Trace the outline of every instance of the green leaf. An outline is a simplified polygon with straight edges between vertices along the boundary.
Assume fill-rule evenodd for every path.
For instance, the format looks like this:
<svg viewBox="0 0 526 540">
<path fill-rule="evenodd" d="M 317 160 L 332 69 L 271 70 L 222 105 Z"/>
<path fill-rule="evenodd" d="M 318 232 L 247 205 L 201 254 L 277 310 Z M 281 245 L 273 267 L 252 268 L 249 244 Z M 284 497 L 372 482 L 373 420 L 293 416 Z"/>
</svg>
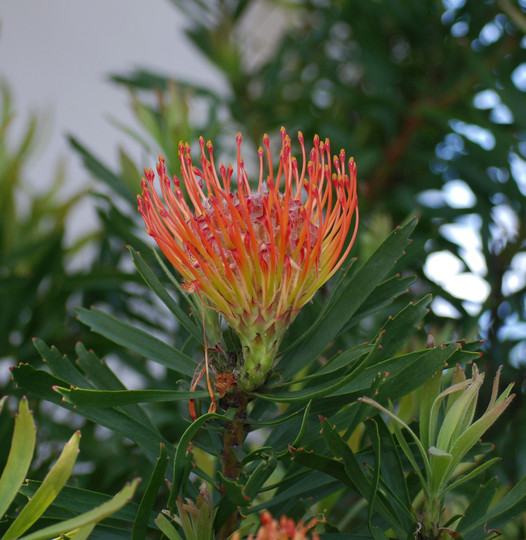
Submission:
<svg viewBox="0 0 526 540">
<path fill-rule="evenodd" d="M 308 451 L 301 449 L 300 450 L 293 452 L 290 459 L 295 463 L 324 473 L 331 476 L 350 488 L 355 489 L 355 484 L 346 474 L 344 464 L 340 461 L 331 458 L 312 451 Z"/>
<path fill-rule="evenodd" d="M 93 388 L 92 384 L 86 380 L 82 373 L 71 362 L 65 354 L 63 357 L 55 346 L 48 347 L 45 342 L 38 338 L 33 338 L 33 344 L 41 356 L 43 360 L 51 369 L 54 375 L 59 378 L 66 381 L 70 384 L 84 388 Z"/>
<path fill-rule="evenodd" d="M 301 443 L 307 431 L 308 423 L 308 418 L 310 411 L 311 406 L 313 401 L 309 401 L 304 413 L 301 426 L 297 436 L 294 441 L 290 444 L 289 448 L 297 448 Z M 278 457 L 282 457 L 285 452 L 284 452 Z"/>
<path fill-rule="evenodd" d="M 79 320 L 93 330 L 114 342 L 166 367 L 189 377 L 193 376 L 197 365 L 193 358 L 170 346 L 153 336 L 95 308 L 89 309 L 77 308 L 76 312 Z"/>
<path fill-rule="evenodd" d="M 122 179 L 118 177 L 96 158 L 93 155 L 86 147 L 81 144 L 79 140 L 72 136 L 68 136 L 68 141 L 73 148 L 80 155 L 87 170 L 91 172 L 99 179 L 105 182 L 113 191 L 121 196 L 134 207 L 136 206 L 136 194 L 130 190 L 126 184 Z"/>
<path fill-rule="evenodd" d="M 371 418 L 366 424 L 374 450 L 375 462 L 372 474 L 371 489 L 368 499 L 369 506 L 367 519 L 369 530 L 374 538 L 375 536 L 372 529 L 372 522 L 374 509 L 380 480 L 380 469 L 381 447 L 381 443 L 377 424 Z"/>
<path fill-rule="evenodd" d="M 228 417 L 214 413 L 207 413 L 195 420 L 186 430 L 179 441 L 175 455 L 174 464 L 173 480 L 172 487 L 168 503 L 168 508 L 173 509 L 175 502 L 183 483 L 185 468 L 186 457 L 189 445 L 192 439 L 201 428 L 203 424 L 209 420 L 214 419 L 220 420 L 226 422 L 231 421 Z"/>
<path fill-rule="evenodd" d="M 38 490 L 20 512 L 15 520 L 6 532 L 3 539 L 19 538 L 28 529 L 35 523 L 53 501 L 68 479 L 72 471 L 78 455 L 78 450 L 80 438 L 80 432 L 77 431 L 66 444 L 62 452 L 54 466 L 48 473 Z"/>
<path fill-rule="evenodd" d="M 238 507 L 246 508 L 251 502 L 249 498 L 244 495 L 244 485 L 222 475 L 220 471 L 217 474 L 225 491 L 225 495 L 231 504 L 227 504 L 228 510 L 227 512 L 221 512 L 225 505 L 224 502 L 220 506 L 220 512 L 218 512 L 216 528 L 220 528 L 223 523 L 223 519 L 227 517 L 231 511 Z"/>
<path fill-rule="evenodd" d="M 172 524 L 163 514 L 159 514 L 155 520 L 156 524 L 164 535 L 170 540 L 183 540 L 183 539 Z"/>
<path fill-rule="evenodd" d="M 510 520 L 526 511 L 526 475 L 496 504 L 496 505 L 469 525 L 464 527 L 462 521 L 459 525 L 458 530 L 466 540 L 474 540 L 478 537 L 477 534 L 468 534 L 474 532 L 477 528 L 484 527 L 484 530 L 498 529 L 511 521 Z"/>
<path fill-rule="evenodd" d="M 325 309 L 313 326 L 292 346 L 293 352 L 284 355 L 279 362 L 284 371 L 284 378 L 289 379 L 301 369 L 313 361 L 338 334 L 378 285 L 383 282 L 385 277 L 402 255 L 410 240 L 410 236 L 417 222 L 416 217 L 408 224 L 395 230 L 363 265 L 346 281 L 345 286 L 334 290 L 333 294 L 334 298 L 329 300 L 330 308 Z"/>
<path fill-rule="evenodd" d="M 448 470 L 454 457 L 449 453 L 438 448 L 430 447 L 428 450 L 429 459 L 431 468 L 431 473 L 428 480 L 431 496 L 434 498 L 438 498 L 438 494 L 442 492 L 442 487 L 446 484 L 449 479 Z"/>
<path fill-rule="evenodd" d="M 389 498 L 393 506 L 396 505 L 400 518 L 403 522 L 406 529 L 409 530 L 414 523 L 414 517 L 410 510 L 411 502 L 402 464 L 401 456 L 399 450 L 389 429 L 381 416 L 376 416 L 374 420 L 381 444 L 381 475 L 380 480 L 383 486 L 389 490 L 390 494 Z M 365 425 L 370 428 L 372 422 L 367 422 Z"/>
<path fill-rule="evenodd" d="M 498 418 L 509 405 L 514 397 L 514 395 L 508 396 L 510 390 L 512 385 L 510 385 L 500 397 L 495 406 L 476 421 L 463 433 L 459 436 L 450 448 L 450 453 L 454 456 L 450 466 L 451 473 L 456 466 L 462 459 L 465 455 L 491 426 L 495 423 Z M 507 396 L 501 401 L 499 401 L 503 396 Z"/>
<path fill-rule="evenodd" d="M 0 478 L 0 516 L 4 515 L 25 479 L 30 465 L 34 450 L 36 438 L 36 428 L 34 424 L 32 412 L 30 412 L 27 399 L 24 396 L 20 401 L 18 414 L 15 420 L 15 426 L 10 449 L 6 465 Z M 0 411 L 6 399 L 5 397 L 0 400 Z"/>
<path fill-rule="evenodd" d="M 367 391 L 380 372 L 385 375 L 385 380 L 380 386 L 378 394 L 382 400 L 386 397 L 397 399 L 405 395 L 425 382 L 430 374 L 442 368 L 447 361 L 458 349 L 459 345 L 455 343 L 433 349 L 428 349 L 394 357 L 383 360 L 383 356 L 374 352 L 381 346 L 381 339 L 375 345 L 367 357 L 358 366 L 352 366 L 350 373 L 329 377 L 323 382 L 292 391 L 283 391 L 274 386 L 267 389 L 265 393 L 258 393 L 257 397 L 271 401 L 289 403 L 299 403 L 316 398 L 332 396 L 345 396 Z M 355 352 L 363 352 L 370 349 L 361 349 Z M 354 362 L 354 357 L 352 353 L 349 358 Z M 374 363 L 365 367 L 369 361 Z M 347 355 L 345 351 L 341 356 Z M 274 388 L 278 389 L 271 393 Z"/>
<path fill-rule="evenodd" d="M 432 349 L 426 349 L 421 352 L 418 358 L 411 361 L 411 355 L 403 355 L 399 357 L 395 357 L 390 362 L 394 369 L 390 371 L 384 383 L 380 386 L 377 397 L 380 401 L 389 397 L 393 400 L 397 400 L 419 387 L 435 373 L 443 369 L 446 364 L 457 352 L 459 347 L 457 343 L 451 343 L 444 346 L 440 346 Z M 402 363 L 403 356 L 407 356 L 407 360 Z M 400 365 L 397 365 L 397 358 L 400 360 Z M 384 367 L 385 363 L 379 365 Z"/>
<path fill-rule="evenodd" d="M 160 448 L 160 454 L 151 476 L 147 487 L 141 500 L 132 531 L 132 540 L 141 540 L 146 538 L 147 531 L 150 514 L 153 508 L 159 490 L 164 480 L 166 468 L 169 458 L 167 455 L 165 445 L 161 443 Z"/>
<path fill-rule="evenodd" d="M 83 526 L 85 527 L 80 527 L 80 529 L 77 529 L 77 532 L 69 535 L 67 535 L 71 537 L 69 538 L 73 538 L 76 540 L 84 540 L 89 537 L 95 527 L 96 523 L 89 523 L 86 525 Z"/>
<path fill-rule="evenodd" d="M 299 504 L 310 509 L 312 505 L 329 495 L 341 490 L 344 482 L 341 476 L 337 481 L 333 476 L 318 472 L 313 466 L 313 470 L 308 470 L 304 469 L 301 473 L 292 474 L 287 478 L 274 485 L 264 488 L 264 491 L 268 491 L 275 490 L 271 499 L 262 502 L 246 510 L 247 512 L 255 513 L 267 510 L 276 515 L 284 513 L 287 514 L 288 509 L 297 508 Z M 302 464 L 299 460 L 297 464 Z M 343 477 L 345 477 L 345 472 L 343 472 Z"/>
<path fill-rule="evenodd" d="M 312 374 L 293 380 L 281 381 L 275 384 L 269 384 L 266 388 L 271 393 L 275 390 L 283 388 L 288 386 L 302 384 L 309 381 L 314 381 L 317 379 L 325 379 L 327 375 L 332 375 L 345 368 L 349 368 L 361 357 L 372 350 L 373 346 L 367 343 L 361 343 L 342 352 L 329 361 L 326 365 L 318 367 Z"/>
<path fill-rule="evenodd" d="M 360 315 L 360 319 L 368 316 L 391 303 L 393 299 L 403 294 L 408 292 L 410 286 L 416 281 L 417 277 L 413 276 L 401 277 L 401 275 L 397 274 L 378 285 L 371 293 L 360 307 L 354 320 Z"/>
<path fill-rule="evenodd" d="M 45 514 L 46 517 L 53 512 L 65 514 L 69 517 L 83 513 L 110 500 L 112 496 L 102 493 L 66 485 L 62 489 L 48 509 Z M 117 527 L 121 527 L 125 524 L 133 524 L 138 510 L 138 504 L 131 502 L 129 504 L 113 514 L 105 524 Z M 20 488 L 20 493 L 31 499 L 40 486 L 41 482 L 30 480 Z"/>
<path fill-rule="evenodd" d="M 94 529 L 96 525 L 96 523 L 90 523 L 76 530 L 78 532 L 68 535 L 69 536 L 75 540 L 84 540 L 88 538 Z"/>
<path fill-rule="evenodd" d="M 96 523 L 109 516 L 121 508 L 132 498 L 138 483 L 137 479 L 126 486 L 110 500 L 100 506 L 73 518 L 50 526 L 30 534 L 21 538 L 21 540 L 49 540 L 49 538 L 80 528 L 92 523 Z"/>
<path fill-rule="evenodd" d="M 455 489 L 460 485 L 470 480 L 476 476 L 480 474 L 485 470 L 494 464 L 495 462 L 500 461 L 501 458 L 497 457 L 483 463 L 477 467 L 473 470 L 457 479 L 445 488 L 444 492 Z"/>
<path fill-rule="evenodd" d="M 53 389 L 63 396 L 68 403 L 84 407 L 95 408 L 106 408 L 146 402 L 159 402 L 187 400 L 208 397 L 208 391 L 183 391 L 161 390 L 120 390 L 112 391 L 83 389 L 75 388 L 71 389 L 57 386 Z"/>
<path fill-rule="evenodd" d="M 157 295 L 173 314 L 179 322 L 199 343 L 204 344 L 203 330 L 194 323 L 183 309 L 179 305 L 168 292 L 152 271 L 139 253 L 130 246 L 127 246 L 133 258 L 134 264 L 146 283 L 152 290 Z"/>
<path fill-rule="evenodd" d="M 258 495 L 263 485 L 273 473 L 277 466 L 278 461 L 274 455 L 271 455 L 268 459 L 264 459 L 258 465 L 254 471 L 249 477 L 245 484 L 244 491 L 245 496 L 252 500 Z"/>
<path fill-rule="evenodd" d="M 459 434 L 464 433 L 469 424 L 462 429 L 458 429 L 465 425 L 464 418 L 472 409 L 472 403 L 477 400 L 479 391 L 485 377 L 480 373 L 467 387 L 456 400 L 453 406 L 449 408 L 440 428 L 437 438 L 436 444 L 438 448 L 450 452 L 452 447 L 456 441 Z"/>
<path fill-rule="evenodd" d="M 377 364 L 386 359 L 390 358 L 399 353 L 400 348 L 405 344 L 416 330 L 416 325 L 422 321 L 428 311 L 428 307 L 431 301 L 430 295 L 427 295 L 415 303 L 411 302 L 394 316 L 388 320 L 381 330 L 377 339 L 380 339 L 380 346 L 372 349 L 365 361 L 365 365 L 373 364 Z"/>
<path fill-rule="evenodd" d="M 95 388 L 103 390 L 128 390 L 110 368 L 105 361 L 100 360 L 92 351 L 87 351 L 82 343 L 76 343 L 75 350 L 78 356 L 77 363 L 91 382 Z M 123 411 L 137 421 L 154 430 L 156 430 L 149 417 L 140 406 L 136 405 L 123 406 Z"/>
<path fill-rule="evenodd" d="M 369 404 L 388 416 L 393 420 L 392 424 L 395 435 L 402 450 L 411 464 L 418 476 L 424 489 L 426 489 L 427 484 L 418 465 L 411 449 L 401 431 L 401 428 L 405 428 L 413 439 L 424 463 L 426 475 L 429 479 L 430 475 L 430 465 L 427 453 L 422 446 L 420 441 L 412 429 L 391 410 L 387 409 L 371 398 L 363 397 L 358 400 L 360 401 Z M 392 409 L 392 405 L 390 401 L 389 402 L 390 409 Z"/>
<path fill-rule="evenodd" d="M 471 497 L 469 505 L 465 511 L 464 516 L 457 525 L 456 530 L 460 532 L 465 540 L 469 539 L 474 540 L 480 538 L 480 534 L 473 534 L 477 528 L 482 529 L 485 517 L 489 507 L 494 498 L 498 485 L 498 481 L 497 477 L 492 477 L 484 484 L 480 485 L 475 495 Z M 471 534 L 468 532 L 471 528 Z M 475 525 L 478 521 L 479 525 Z"/>
<path fill-rule="evenodd" d="M 268 392 L 262 393 L 254 393 L 253 395 L 267 400 L 285 403 L 299 403 L 309 401 L 314 399 L 328 396 L 336 393 L 336 391 L 345 386 L 351 381 L 357 378 L 357 373 L 354 371 L 346 375 L 338 378 L 330 377 L 323 382 L 292 391 L 280 391 L 273 394 Z"/>
<path fill-rule="evenodd" d="M 427 450 L 434 441 L 431 441 L 430 424 L 432 405 L 440 393 L 442 377 L 442 370 L 437 370 L 435 374 L 429 377 L 422 387 L 421 396 L 419 422 L 419 435 L 423 448 Z"/>
<path fill-rule="evenodd" d="M 370 499 L 373 488 L 371 482 L 366 476 L 355 455 L 350 448 L 330 424 L 326 418 L 322 422 L 322 434 L 328 446 L 335 456 L 343 458 L 345 474 L 352 483 L 354 487 L 362 497 L 370 503 Z M 404 530 L 399 518 L 398 514 L 382 494 L 375 491 L 378 496 L 376 503 L 376 507 L 378 512 L 389 524 L 399 537 L 405 537 Z"/>
<path fill-rule="evenodd" d="M 138 422 L 121 411 L 113 409 L 104 409 L 74 408 L 74 406 L 63 401 L 59 394 L 53 391 L 53 386 L 68 387 L 68 382 L 53 376 L 43 370 L 37 370 L 26 364 L 22 364 L 13 368 L 12 373 L 14 379 L 21 387 L 25 388 L 37 397 L 59 405 L 111 430 L 134 441 L 144 449 L 150 458 L 155 459 L 158 454 L 158 446 L 160 442 L 165 442 L 170 453 L 172 445 L 157 432 Z"/>
</svg>

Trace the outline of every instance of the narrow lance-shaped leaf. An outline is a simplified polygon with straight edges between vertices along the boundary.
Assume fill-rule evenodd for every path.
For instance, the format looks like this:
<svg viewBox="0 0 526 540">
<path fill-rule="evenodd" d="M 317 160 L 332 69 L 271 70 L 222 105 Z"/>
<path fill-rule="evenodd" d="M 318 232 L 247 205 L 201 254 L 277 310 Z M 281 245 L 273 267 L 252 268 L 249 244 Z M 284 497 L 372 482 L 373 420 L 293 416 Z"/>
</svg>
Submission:
<svg viewBox="0 0 526 540">
<path fill-rule="evenodd" d="M 476 519 L 462 527 L 462 522 L 460 523 L 459 532 L 468 540 L 476 540 L 481 537 L 482 533 L 490 529 L 495 529 L 500 528 L 508 523 L 515 517 L 526 511 L 526 476 L 523 476 L 521 480 L 494 506 Z"/>
<path fill-rule="evenodd" d="M 155 520 L 156 524 L 164 535 L 170 540 L 183 540 L 183 539 L 172 524 L 163 514 L 159 514 Z"/>
<path fill-rule="evenodd" d="M 434 445 L 436 441 L 436 433 L 438 429 L 438 418 L 440 410 L 440 406 L 442 402 L 446 397 L 451 396 L 458 392 L 462 391 L 470 384 L 470 380 L 463 380 L 447 388 L 438 395 L 434 400 L 431 407 L 428 425 L 429 425 L 429 446 Z"/>
<path fill-rule="evenodd" d="M 345 474 L 352 483 L 353 487 L 357 490 L 364 499 L 368 500 L 372 492 L 372 484 L 369 479 L 364 473 L 355 455 L 346 443 L 329 423 L 327 419 L 322 420 L 322 434 L 327 444 L 333 453 L 338 457 L 343 458 Z M 389 524 L 399 537 L 404 537 L 404 532 L 397 514 L 387 499 L 378 493 L 378 499 L 376 502 L 376 508 L 378 512 Z"/>
<path fill-rule="evenodd" d="M 400 518 L 408 529 L 414 522 L 414 515 L 410 512 L 411 502 L 402 464 L 402 456 L 395 442 L 393 435 L 380 415 L 375 417 L 374 424 L 379 433 L 379 439 L 382 447 L 381 458 L 381 474 L 380 481 L 383 489 L 387 489 L 390 491 L 388 496 L 391 502 L 398 510 Z M 372 424 L 368 421 L 366 428 Z"/>
<path fill-rule="evenodd" d="M 36 437 L 36 430 L 33 419 L 33 416 L 29 409 L 27 400 L 24 396 L 20 401 L 18 415 L 15 420 L 15 426 L 11 446 L 6 465 L 0 478 L 0 517 L 4 515 L 26 477 L 30 465 L 34 450 Z M 6 398 L 0 399 L 0 412 L 4 402 Z"/>
<path fill-rule="evenodd" d="M 280 364 L 284 370 L 284 377 L 289 378 L 317 357 L 336 336 L 356 312 L 374 289 L 380 284 L 402 255 L 410 240 L 410 236 L 417 222 L 416 218 L 408 224 L 395 230 L 366 262 L 353 274 L 344 287 L 334 291 L 335 299 L 330 301 L 330 309 L 325 309 L 309 331 L 297 341 L 292 353 L 284 355 Z"/>
<path fill-rule="evenodd" d="M 50 526 L 23 537 L 19 540 L 47 540 L 56 536 L 63 535 L 70 531 L 84 527 L 89 524 L 98 522 L 113 514 L 121 508 L 132 498 L 137 486 L 139 480 L 137 479 L 128 484 L 110 500 L 98 507 L 75 517 Z"/>
<path fill-rule="evenodd" d="M 496 457 L 485 462 L 468 473 L 464 475 L 457 479 L 446 487 L 440 495 L 441 496 L 447 491 L 455 489 L 462 484 L 468 481 L 477 476 L 497 462 L 502 458 Z"/>
<path fill-rule="evenodd" d="M 203 398 L 208 397 L 208 392 L 204 391 L 186 391 L 164 390 L 117 390 L 113 391 L 103 390 L 95 390 L 74 388 L 72 389 L 55 386 L 54 390 L 63 396 L 66 401 L 78 406 L 94 408 L 107 408 L 139 403 L 156 402 L 177 401 Z"/>
<path fill-rule="evenodd" d="M 134 264 L 146 283 L 155 293 L 175 316 L 179 322 L 199 343 L 204 344 L 203 332 L 190 318 L 187 314 L 172 297 L 155 275 L 144 260 L 141 255 L 130 246 L 127 247 L 132 255 Z"/>
<path fill-rule="evenodd" d="M 68 534 L 69 537 L 74 539 L 75 540 L 84 540 L 88 538 L 90 538 L 89 537 L 93 531 L 96 525 L 96 523 L 91 523 L 77 529 L 76 528 L 76 532 L 75 532 Z"/>
<path fill-rule="evenodd" d="M 460 430 L 462 433 L 469 425 L 465 426 L 464 417 L 471 409 L 472 402 L 477 400 L 478 394 L 484 380 L 484 374 L 479 374 L 474 365 L 474 372 L 472 380 L 468 387 L 464 390 L 447 413 L 444 419 L 440 430 L 438 434 L 436 445 L 439 449 L 449 452 L 452 445 L 456 439 L 455 435 L 458 434 L 459 428 L 465 428 Z"/>
<path fill-rule="evenodd" d="M 189 356 L 149 334 L 137 328 L 95 308 L 90 309 L 78 308 L 76 312 L 79 320 L 100 334 L 114 342 L 138 353 L 153 361 L 157 362 L 186 376 L 193 377 L 196 366 L 196 362 Z"/>
<path fill-rule="evenodd" d="M 127 390 L 126 386 L 124 385 L 110 368 L 105 361 L 98 358 L 93 351 L 88 351 L 83 344 L 79 342 L 75 345 L 75 350 L 77 354 L 77 363 L 87 377 L 93 384 L 95 388 L 102 390 Z M 132 404 L 123 407 L 123 411 L 137 421 L 155 431 L 155 429 L 150 419 L 144 410 L 139 405 Z"/>
<path fill-rule="evenodd" d="M 142 540 L 146 537 L 148 521 L 160 487 L 165 477 L 165 473 L 169 457 L 167 454 L 165 445 L 161 443 L 160 448 L 160 454 L 149 481 L 148 485 L 140 503 L 136 518 L 133 525 L 132 536 L 132 540 Z"/>
<path fill-rule="evenodd" d="M 101 425 L 134 441 L 143 448 L 151 459 L 155 459 L 158 454 L 158 442 L 164 442 L 167 446 L 168 451 L 172 453 L 172 445 L 155 430 L 138 422 L 123 412 L 113 408 L 99 409 L 78 407 L 75 412 L 96 423 Z M 62 400 L 59 394 L 53 391 L 52 386 L 66 387 L 68 383 L 42 370 L 36 370 L 25 363 L 12 369 L 13 379 L 22 387 L 26 389 L 38 398 L 47 400 L 71 411 L 74 410 L 74 406 Z"/>
<path fill-rule="evenodd" d="M 403 421 L 395 415 L 392 411 L 387 409 L 371 398 L 363 397 L 358 400 L 365 403 L 366 403 L 376 408 L 391 418 L 394 422 L 393 424 L 397 438 L 402 447 L 403 450 L 415 470 L 421 479 L 423 486 L 425 483 L 418 466 L 410 449 L 406 442 L 404 445 L 405 438 L 399 432 L 400 427 L 405 428 L 409 433 L 415 442 L 421 456 L 424 462 L 426 471 L 429 477 L 430 471 L 430 466 L 427 454 L 418 438 L 411 428 Z"/>
<path fill-rule="evenodd" d="M 426 451 L 431 445 L 430 422 L 431 410 L 433 403 L 440 392 L 442 377 L 442 372 L 440 369 L 423 385 L 421 393 L 419 430 L 420 430 L 419 435 L 423 447 Z"/>
<path fill-rule="evenodd" d="M 86 168 L 94 174 L 98 178 L 102 180 L 116 193 L 117 193 L 134 206 L 136 202 L 135 195 L 133 192 L 128 189 L 128 186 L 102 163 L 84 146 L 74 136 L 69 136 L 68 140 L 70 144 L 80 155 Z"/>
<path fill-rule="evenodd" d="M 381 441 L 379 435 L 378 427 L 375 421 L 371 419 L 367 422 L 368 426 L 368 430 L 375 453 L 375 460 L 370 489 L 370 494 L 368 498 L 369 507 L 367 519 L 369 530 L 372 536 L 375 537 L 372 525 L 372 522 L 374 514 L 374 508 L 376 500 L 380 479 L 380 467 L 381 445 Z M 373 427 L 371 430 L 371 424 Z"/>
<path fill-rule="evenodd" d="M 40 487 L 34 495 L 21 511 L 4 535 L 3 540 L 18 538 L 34 524 L 53 501 L 68 479 L 72 471 L 77 458 L 80 438 L 80 432 L 77 431 L 66 444 L 56 463 L 46 476 Z"/>
<path fill-rule="evenodd" d="M 179 440 L 174 460 L 174 467 L 172 488 L 168 502 L 168 508 L 173 509 L 183 481 L 186 457 L 189 444 L 192 439 L 206 421 L 213 419 L 224 421 L 229 421 L 228 417 L 214 413 L 208 413 L 203 415 L 196 420 L 187 428 L 185 432 Z"/>
<path fill-rule="evenodd" d="M 454 458 L 450 466 L 451 472 L 462 458 L 473 446 L 489 428 L 493 425 L 500 415 L 504 412 L 515 396 L 510 394 L 513 384 L 510 384 L 503 393 L 494 407 L 475 422 L 460 436 L 452 446 L 450 451 Z"/>
</svg>

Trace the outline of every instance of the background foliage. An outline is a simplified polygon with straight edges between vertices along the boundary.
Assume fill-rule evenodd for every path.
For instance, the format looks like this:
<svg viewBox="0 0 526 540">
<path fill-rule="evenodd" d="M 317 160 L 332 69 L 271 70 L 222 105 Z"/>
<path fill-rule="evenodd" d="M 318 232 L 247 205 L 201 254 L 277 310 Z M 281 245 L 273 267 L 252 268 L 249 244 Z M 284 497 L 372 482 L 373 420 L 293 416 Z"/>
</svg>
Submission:
<svg viewBox="0 0 526 540">
<path fill-rule="evenodd" d="M 426 332 L 433 334 L 438 343 L 458 338 L 485 338 L 482 368 L 492 375 L 502 363 L 504 383 L 516 380 L 517 397 L 490 435 L 504 459 L 499 467 L 500 478 L 515 485 L 526 472 L 524 431 L 509 428 L 526 422 L 523 396 L 525 347 L 525 174 L 526 6 L 520 1 L 461 1 L 411 0 L 268 2 L 239 1 L 173 2 L 188 17 L 188 38 L 223 75 L 229 90 L 227 95 L 193 85 L 190 80 L 174 80 L 169 71 L 157 74 L 145 69 L 113 75 L 112 81 L 131 91 L 132 105 L 142 128 L 139 134 L 123 127 L 153 157 L 160 151 L 166 157 L 169 170 L 176 171 L 179 139 L 195 142 L 198 135 L 213 139 L 221 155 L 231 160 L 233 136 L 239 129 L 245 136 L 245 147 L 259 145 L 263 132 L 276 135 L 282 124 L 292 133 L 301 128 L 307 141 L 316 133 L 329 137 L 334 151 L 343 146 L 355 156 L 359 169 L 361 228 L 354 253 L 365 261 L 393 228 L 416 214 L 421 215 L 411 248 L 393 271 L 402 272 L 404 291 L 414 273 L 420 277 L 407 294 L 417 302 L 427 292 L 448 301 L 458 317 L 445 320 L 430 312 L 425 330 L 400 345 L 402 352 L 423 348 Z M 24 165 L 35 134 L 36 119 L 28 126 L 26 137 L 17 149 L 8 143 L 12 104 L 5 89 L 0 137 L 1 228 L 0 267 L 0 357 L 32 365 L 19 370 L 20 375 L 42 367 L 30 339 L 38 336 L 37 348 L 51 367 L 55 353 L 45 343 L 76 359 L 81 376 L 97 379 L 91 349 L 128 373 L 137 387 L 170 391 L 176 388 L 181 373 L 143 361 L 144 349 L 120 346 L 106 339 L 124 331 L 121 345 L 131 338 L 126 327 L 104 332 L 109 320 L 83 308 L 74 316 L 74 306 L 96 307 L 159 338 L 170 347 L 192 357 L 200 347 L 146 285 L 130 262 L 128 244 L 141 253 L 151 285 L 157 278 L 185 306 L 152 254 L 135 210 L 141 167 L 151 166 L 121 152 L 120 170 L 110 170 L 83 145 L 81 133 L 70 137 L 71 147 L 98 181 L 98 190 L 61 203 L 56 190 L 41 196 L 27 195 L 29 212 L 18 213 L 15 199 L 23 188 Z M 77 475 L 78 486 L 114 495 L 132 477 L 149 478 L 158 447 L 132 444 L 126 427 L 111 431 L 119 420 L 104 408 L 102 416 L 52 415 L 46 402 L 33 399 L 43 457 L 31 470 L 30 478 L 42 479 L 56 449 L 71 436 L 71 422 L 82 423 L 81 457 L 86 471 Z M 466 272 L 475 271 L 490 285 L 489 295 L 476 305 L 459 298 L 422 274 L 422 268 L 429 255 L 446 250 L 460 259 Z M 96 203 L 101 232 L 65 250 L 63 241 L 65 218 L 78 198 L 90 196 Z M 397 294 L 394 303 L 367 317 L 365 311 L 325 352 L 325 356 L 373 338 L 388 314 L 398 313 L 410 299 Z M 185 405 L 160 401 L 147 406 L 152 429 L 168 442 L 178 440 L 184 428 Z M 32 395 L 61 405 L 61 396 L 33 383 L 18 391 L 11 382 L 3 393 Z M 67 263 L 83 245 L 90 244 L 94 258 L 85 272 L 69 272 Z M 320 304 L 313 305 L 291 330 L 288 345 L 311 323 Z M 466 243 L 451 235 L 452 225 L 468 224 L 473 232 Z M 60 370 L 59 354 L 52 370 L 55 377 L 81 387 Z M 158 358 L 171 353 L 156 342 L 151 344 Z M 0 463 L 7 461 L 8 444 L 0 443 Z M 333 515 L 343 512 L 346 503 L 333 503 Z M 204 456 L 198 466 L 206 472 L 210 466 Z M 139 410 L 133 411 L 136 422 L 146 421 Z M 275 428 L 272 445 L 284 435 Z M 302 508 L 286 510 L 301 517 Z"/>
</svg>

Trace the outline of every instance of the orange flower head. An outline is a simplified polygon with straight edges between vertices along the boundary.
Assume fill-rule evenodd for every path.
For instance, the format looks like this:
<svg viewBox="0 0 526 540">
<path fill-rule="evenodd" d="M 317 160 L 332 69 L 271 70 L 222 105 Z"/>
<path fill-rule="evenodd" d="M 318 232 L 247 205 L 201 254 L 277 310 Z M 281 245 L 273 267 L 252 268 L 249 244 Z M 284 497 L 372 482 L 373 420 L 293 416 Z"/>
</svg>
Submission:
<svg viewBox="0 0 526 540">
<path fill-rule="evenodd" d="M 308 533 L 319 523 L 318 519 L 312 519 L 307 525 L 300 521 L 297 525 L 294 520 L 283 515 L 278 522 L 268 511 L 264 511 L 260 516 L 261 525 L 255 534 L 250 534 L 246 540 L 309 540 Z M 311 540 L 320 540 L 319 536 L 314 530 L 310 536 Z M 240 540 L 240 533 L 236 532 L 233 536 L 233 540 Z"/>
<path fill-rule="evenodd" d="M 149 233 L 185 281 L 184 286 L 187 291 L 199 294 L 202 300 L 220 313 L 239 338 L 243 349 L 237 375 L 239 388 L 248 391 L 255 389 L 265 381 L 285 332 L 300 310 L 339 268 L 348 255 L 356 235 L 358 224 L 356 181 L 356 166 L 352 158 L 347 161 L 343 149 L 338 156 L 331 157 L 329 140 L 321 141 L 317 135 L 307 160 L 302 132 L 298 136 L 302 154 L 301 168 L 291 150 L 291 140 L 283 127 L 281 133 L 282 142 L 277 173 L 273 168 L 269 137 L 264 135 L 264 148 L 259 148 L 259 182 L 252 188 L 241 155 L 241 133 L 237 137 L 237 157 L 236 178 L 232 166 L 215 166 L 212 143 L 200 138 L 201 155 L 199 168 L 193 165 L 189 145 L 180 143 L 181 179 L 167 177 L 164 159 L 160 156 L 157 168 L 162 195 L 162 199 L 154 186 L 155 172 L 146 169 L 142 184 L 142 196 L 138 197 L 139 209 Z M 353 224 L 352 238 L 346 238 Z"/>
</svg>

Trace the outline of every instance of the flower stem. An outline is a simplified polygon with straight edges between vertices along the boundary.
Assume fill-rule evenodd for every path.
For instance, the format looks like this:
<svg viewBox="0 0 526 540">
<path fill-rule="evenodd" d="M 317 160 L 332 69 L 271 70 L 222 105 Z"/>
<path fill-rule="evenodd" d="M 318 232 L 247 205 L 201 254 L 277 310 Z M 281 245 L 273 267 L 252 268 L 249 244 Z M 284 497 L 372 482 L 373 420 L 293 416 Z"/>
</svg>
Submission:
<svg viewBox="0 0 526 540">
<path fill-rule="evenodd" d="M 246 421 L 246 413 L 248 401 L 246 394 L 239 392 L 239 406 L 231 422 L 226 426 L 223 438 L 223 449 L 222 472 L 224 477 L 235 481 L 239 479 L 241 471 L 241 463 L 236 454 L 236 449 L 241 448 L 248 432 Z M 218 540 L 225 540 L 234 532 L 238 529 L 241 518 L 240 512 L 237 509 L 230 514 L 219 531 Z M 222 486 L 221 491 L 222 496 L 226 493 L 226 489 Z"/>
</svg>

